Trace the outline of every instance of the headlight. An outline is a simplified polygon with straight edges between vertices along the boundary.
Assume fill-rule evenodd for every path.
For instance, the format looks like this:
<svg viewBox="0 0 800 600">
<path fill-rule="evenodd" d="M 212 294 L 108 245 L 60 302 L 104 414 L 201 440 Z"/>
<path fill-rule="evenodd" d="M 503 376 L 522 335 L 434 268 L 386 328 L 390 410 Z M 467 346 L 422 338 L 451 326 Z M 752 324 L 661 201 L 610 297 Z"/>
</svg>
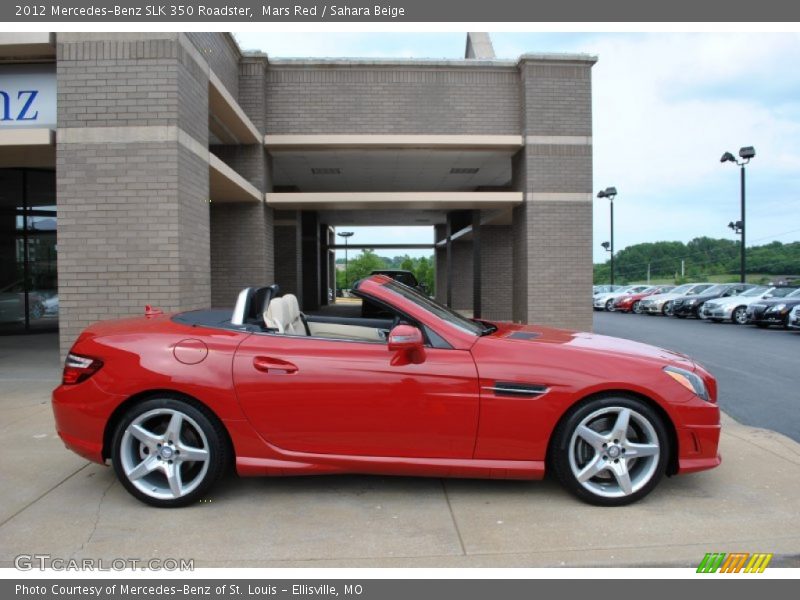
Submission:
<svg viewBox="0 0 800 600">
<path fill-rule="evenodd" d="M 695 299 L 691 299 L 686 301 L 686 305 L 692 306 L 693 305 L 697 303 L 697 300 Z"/>
<path fill-rule="evenodd" d="M 684 387 L 695 394 L 700 398 L 709 402 L 708 392 L 704 382 L 699 376 L 692 372 L 687 370 L 672 366 L 665 366 L 663 371 Z"/>
<path fill-rule="evenodd" d="M 786 308 L 786 304 L 782 303 L 772 307 L 772 309 L 771 310 L 775 312 L 781 312 Z"/>
</svg>

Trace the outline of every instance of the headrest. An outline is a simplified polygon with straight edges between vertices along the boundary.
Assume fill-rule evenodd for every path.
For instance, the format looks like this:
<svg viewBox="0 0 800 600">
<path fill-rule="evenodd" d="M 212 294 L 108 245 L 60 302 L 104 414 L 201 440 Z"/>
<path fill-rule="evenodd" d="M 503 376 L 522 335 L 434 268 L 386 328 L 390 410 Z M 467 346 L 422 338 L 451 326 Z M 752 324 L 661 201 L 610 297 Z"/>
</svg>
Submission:
<svg viewBox="0 0 800 600">
<path fill-rule="evenodd" d="M 286 329 L 286 325 L 289 323 L 287 307 L 283 298 L 273 298 L 270 302 L 268 307 L 263 315 L 264 321 L 267 327 L 273 329 L 277 329 L 279 333 L 284 333 Z"/>
<path fill-rule="evenodd" d="M 288 322 L 292 323 L 298 318 L 300 317 L 300 309 L 298 300 L 295 295 L 291 294 L 286 294 L 281 298 L 283 298 L 286 308 L 288 312 Z"/>
</svg>

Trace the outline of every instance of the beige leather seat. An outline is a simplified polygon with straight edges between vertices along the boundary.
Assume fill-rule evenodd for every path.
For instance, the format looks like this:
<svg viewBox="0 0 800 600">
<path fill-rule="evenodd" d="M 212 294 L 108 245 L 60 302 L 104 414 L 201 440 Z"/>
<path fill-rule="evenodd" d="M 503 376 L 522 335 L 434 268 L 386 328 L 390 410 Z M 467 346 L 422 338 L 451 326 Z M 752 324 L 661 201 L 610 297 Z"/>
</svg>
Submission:
<svg viewBox="0 0 800 600">
<path fill-rule="evenodd" d="M 282 297 L 288 312 L 287 317 L 288 321 L 286 333 L 292 335 L 308 335 L 309 333 L 306 327 L 304 317 L 300 310 L 299 303 L 295 295 L 291 294 L 286 294 Z"/>
<path fill-rule="evenodd" d="M 288 312 L 286 304 L 283 298 L 273 298 L 270 303 L 267 309 L 263 314 L 264 322 L 268 328 L 277 330 L 278 333 L 282 334 L 287 333 L 286 329 L 288 324 Z"/>
</svg>

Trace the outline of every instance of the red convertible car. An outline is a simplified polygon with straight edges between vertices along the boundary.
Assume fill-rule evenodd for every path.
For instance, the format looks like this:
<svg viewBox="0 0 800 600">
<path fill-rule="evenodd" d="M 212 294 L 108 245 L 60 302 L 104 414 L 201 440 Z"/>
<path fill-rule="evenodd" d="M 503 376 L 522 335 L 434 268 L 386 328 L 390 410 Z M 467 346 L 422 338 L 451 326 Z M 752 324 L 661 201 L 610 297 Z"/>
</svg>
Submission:
<svg viewBox="0 0 800 600">
<path fill-rule="evenodd" d="M 549 472 L 579 498 L 598 505 L 623 505 L 645 497 L 665 475 L 699 471 L 717 466 L 720 420 L 715 379 L 691 359 L 669 351 L 615 338 L 543 327 L 467 319 L 400 283 L 378 274 L 356 284 L 354 294 L 381 306 L 388 319 L 302 315 L 294 295 L 279 296 L 277 286 L 243 289 L 232 312 L 210 309 L 168 315 L 148 308 L 142 317 L 103 322 L 90 326 L 79 337 L 66 358 L 62 384 L 52 394 L 57 430 L 67 447 L 92 461 L 112 464 L 122 484 L 138 499 L 159 507 L 183 506 L 203 499 L 226 468 L 233 466 L 241 476 L 359 473 L 452 477 L 539 479 Z"/>
</svg>

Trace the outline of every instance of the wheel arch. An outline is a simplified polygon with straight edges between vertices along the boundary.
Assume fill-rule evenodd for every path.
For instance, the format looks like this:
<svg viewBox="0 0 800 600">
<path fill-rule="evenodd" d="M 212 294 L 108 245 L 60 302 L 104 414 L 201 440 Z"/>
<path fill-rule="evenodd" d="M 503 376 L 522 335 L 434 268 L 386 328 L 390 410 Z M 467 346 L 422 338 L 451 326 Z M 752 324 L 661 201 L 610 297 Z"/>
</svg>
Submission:
<svg viewBox="0 0 800 600">
<path fill-rule="evenodd" d="M 105 460 L 111 457 L 111 446 L 115 431 L 118 424 L 130 407 L 137 403 L 151 398 L 168 397 L 186 402 L 203 412 L 208 417 L 218 423 L 224 433 L 230 456 L 235 460 L 234 446 L 229 431 L 222 419 L 206 404 L 197 398 L 176 390 L 164 388 L 141 391 L 129 397 L 116 407 L 106 423 L 103 436 L 102 458 Z"/>
<path fill-rule="evenodd" d="M 626 397 L 643 402 L 656 412 L 662 420 L 669 439 L 669 454 L 666 471 L 667 476 L 675 475 L 678 471 L 678 440 L 674 422 L 661 404 L 652 398 L 640 392 L 621 388 L 591 392 L 571 404 L 563 413 L 550 432 L 547 447 L 545 463 L 547 471 L 551 470 L 551 462 L 555 433 L 563 423 L 570 417 L 572 413 L 585 404 L 598 399 L 609 397 Z"/>
</svg>

